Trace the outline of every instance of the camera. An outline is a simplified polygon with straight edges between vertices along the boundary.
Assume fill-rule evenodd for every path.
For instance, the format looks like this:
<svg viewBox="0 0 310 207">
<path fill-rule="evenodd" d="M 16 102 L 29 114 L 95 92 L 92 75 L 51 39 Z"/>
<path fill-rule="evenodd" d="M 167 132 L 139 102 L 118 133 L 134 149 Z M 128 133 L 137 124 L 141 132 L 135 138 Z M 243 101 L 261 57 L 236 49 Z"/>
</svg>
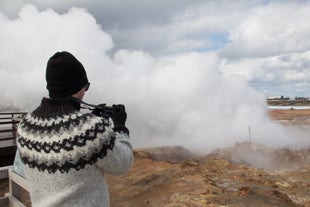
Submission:
<svg viewBox="0 0 310 207">
<path fill-rule="evenodd" d="M 125 124 L 125 123 L 127 116 L 125 109 L 125 106 L 121 104 L 114 104 L 111 106 L 107 106 L 104 102 L 103 104 L 95 105 L 84 102 L 83 101 L 72 97 L 68 97 L 69 100 L 79 103 L 81 108 L 90 110 L 94 115 L 103 117 L 108 118 L 112 118 L 114 122 L 120 123 L 121 124 Z"/>
<path fill-rule="evenodd" d="M 81 108 L 87 109 L 91 111 L 94 115 L 106 118 L 112 118 L 114 126 L 114 131 L 116 131 L 124 133 L 128 135 L 129 135 L 129 131 L 126 127 L 125 125 L 127 117 L 127 112 L 126 114 L 125 106 L 122 104 L 113 104 L 112 106 L 108 106 L 104 104 L 95 105 L 84 102 L 80 100 L 74 99 L 74 101 L 78 101 L 81 105 L 80 104 Z"/>
<path fill-rule="evenodd" d="M 114 113 L 118 110 L 117 109 L 116 105 L 108 106 L 105 104 L 98 104 L 100 105 L 96 105 L 95 108 L 92 109 L 92 113 L 96 115 L 96 116 L 107 117 L 105 118 L 112 117 L 113 117 Z"/>
</svg>

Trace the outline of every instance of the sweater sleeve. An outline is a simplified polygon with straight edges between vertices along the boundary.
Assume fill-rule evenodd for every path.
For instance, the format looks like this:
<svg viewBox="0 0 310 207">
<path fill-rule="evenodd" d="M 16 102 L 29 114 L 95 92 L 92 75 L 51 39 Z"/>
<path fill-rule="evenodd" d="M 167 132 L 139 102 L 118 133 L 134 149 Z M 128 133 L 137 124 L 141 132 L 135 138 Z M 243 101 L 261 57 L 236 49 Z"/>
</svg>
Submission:
<svg viewBox="0 0 310 207">
<path fill-rule="evenodd" d="M 96 164 L 96 165 L 106 173 L 112 174 L 115 175 L 121 175 L 126 173 L 131 167 L 133 163 L 134 157 L 133 158 L 132 146 L 130 142 L 129 137 L 127 133 L 119 132 L 115 132 L 115 138 L 114 145 L 112 149 L 113 150 L 108 150 L 107 155 L 103 158 L 98 160 Z"/>
</svg>

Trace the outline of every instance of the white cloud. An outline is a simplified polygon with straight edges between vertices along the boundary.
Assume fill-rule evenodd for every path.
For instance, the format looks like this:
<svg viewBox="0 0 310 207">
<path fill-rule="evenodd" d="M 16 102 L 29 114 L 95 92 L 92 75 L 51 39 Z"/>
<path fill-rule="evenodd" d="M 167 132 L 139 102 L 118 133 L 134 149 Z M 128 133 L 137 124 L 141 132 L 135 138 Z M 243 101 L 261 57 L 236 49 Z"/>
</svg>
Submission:
<svg viewBox="0 0 310 207">
<path fill-rule="evenodd" d="M 175 55 L 156 57 L 142 51 L 122 49 L 110 54 L 113 44 L 111 36 L 103 30 L 86 10 L 74 8 L 63 14 L 59 14 L 51 10 L 38 11 L 35 6 L 27 5 L 21 10 L 18 18 L 10 20 L 1 16 L 0 25 L 2 29 L 0 33 L 1 54 L 0 68 L 1 78 L 0 87 L 5 89 L 9 85 L 15 84 L 0 95 L 0 99 L 27 109 L 32 109 L 38 105 L 42 96 L 47 94 L 45 87 L 45 66 L 49 57 L 56 51 L 67 50 L 73 53 L 83 64 L 87 70 L 91 85 L 91 90 L 87 93 L 85 100 L 95 104 L 105 102 L 109 104 L 118 103 L 124 103 L 128 111 L 128 124 L 135 147 L 154 145 L 180 145 L 205 151 L 218 147 L 230 145 L 238 141 L 248 140 L 248 125 L 252 127 L 254 141 L 271 143 L 279 145 L 298 144 L 304 143 L 303 137 L 293 139 L 283 128 L 271 122 L 267 117 L 266 110 L 265 96 L 251 88 L 243 76 L 234 76 L 223 78 L 219 70 L 222 63 L 220 57 L 215 52 L 201 53 L 186 53 Z"/>
<path fill-rule="evenodd" d="M 280 55 L 262 58 L 253 58 L 231 59 L 223 59 L 220 69 L 226 77 L 233 75 L 241 75 L 245 77 L 248 81 L 253 82 L 257 82 L 262 85 L 266 84 L 270 84 L 269 92 L 269 96 L 271 92 L 276 91 L 278 95 L 298 96 L 299 94 L 303 94 L 300 96 L 309 96 L 309 87 L 310 69 L 309 64 L 310 59 L 309 55 L 310 53 L 308 50 L 307 52 L 297 53 L 287 53 Z M 284 88 L 288 91 L 282 90 L 278 90 L 278 88 Z M 274 90 L 271 89 L 275 86 Z"/>
<path fill-rule="evenodd" d="M 48 8 L 53 8 L 56 12 L 65 13 L 72 7 L 81 7 L 85 8 L 94 15 L 97 20 L 109 34 L 111 34 L 116 43 L 116 49 L 125 48 L 143 50 L 152 54 L 161 55 L 179 53 L 195 50 L 201 51 L 206 48 L 212 48 L 215 43 L 212 35 L 226 35 L 228 30 L 234 27 L 239 21 L 245 17 L 247 13 L 247 9 L 257 5 L 262 0 L 252 1 L 237 0 L 233 2 L 224 0 L 212 1 L 206 1 L 200 0 L 192 2 L 185 0 L 168 0 L 170 1 L 158 0 L 145 1 L 133 0 L 126 1 L 114 0 L 113 2 L 104 0 L 80 1 L 50 1 L 28 0 L 24 2 L 29 2 L 34 4 L 41 10 Z M 16 0 L 12 0 L 16 3 L 9 7 L 7 3 L 0 2 L 0 8 L 12 17 L 24 5 Z"/>
<path fill-rule="evenodd" d="M 3 16 L 0 19 L 0 25 L 2 29 L 0 33 L 1 54 L 0 57 L 1 65 L 0 69 L 1 77 L 9 77 L 7 78 L 2 78 L 1 85 L 5 88 L 4 86 L 14 86 L 20 90 L 7 90 L 3 92 L 3 96 L 10 96 L 14 101 L 16 105 L 20 104 L 28 107 L 33 103 L 31 98 L 25 100 L 24 93 L 33 98 L 37 94 L 41 95 L 45 93 L 44 87 L 45 87 L 44 77 L 46 61 L 55 51 L 70 50 L 79 57 L 86 53 L 92 54 L 100 52 L 103 53 L 114 45 L 110 36 L 102 31 L 100 27 L 96 24 L 95 20 L 92 16 L 80 9 L 72 9 L 66 14 L 60 15 L 51 10 L 40 12 L 33 6 L 27 5 L 20 11 L 18 19 L 9 20 Z M 81 51 L 81 45 L 83 45 L 83 51 Z"/>
<path fill-rule="evenodd" d="M 222 53 L 228 57 L 236 58 L 241 57 L 265 57 L 272 56 L 284 53 L 295 52 L 303 52 L 309 50 L 310 46 L 310 41 L 308 37 L 310 32 L 310 22 L 305 20 L 310 18 L 310 2 L 305 2 L 301 3 L 297 2 L 275 2 L 277 3 L 272 3 L 253 9 L 249 16 L 239 23 L 240 25 L 230 31 L 230 37 L 231 43 L 226 46 Z"/>
</svg>

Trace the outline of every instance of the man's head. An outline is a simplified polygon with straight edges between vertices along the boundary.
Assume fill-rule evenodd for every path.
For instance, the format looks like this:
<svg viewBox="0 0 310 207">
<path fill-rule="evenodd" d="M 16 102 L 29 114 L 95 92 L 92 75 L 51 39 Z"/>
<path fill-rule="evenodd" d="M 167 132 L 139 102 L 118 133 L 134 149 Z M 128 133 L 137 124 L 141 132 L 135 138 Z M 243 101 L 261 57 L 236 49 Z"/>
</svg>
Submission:
<svg viewBox="0 0 310 207">
<path fill-rule="evenodd" d="M 89 84 L 86 72 L 82 64 L 71 54 L 68 52 L 64 51 L 62 52 L 57 52 L 48 60 L 46 70 L 46 74 L 47 88 L 49 92 L 49 96 L 52 98 L 63 98 L 74 95 L 82 96 L 83 97 L 85 90 L 85 86 L 89 85 Z M 81 93 L 81 89 L 83 94 L 77 94 Z"/>
</svg>

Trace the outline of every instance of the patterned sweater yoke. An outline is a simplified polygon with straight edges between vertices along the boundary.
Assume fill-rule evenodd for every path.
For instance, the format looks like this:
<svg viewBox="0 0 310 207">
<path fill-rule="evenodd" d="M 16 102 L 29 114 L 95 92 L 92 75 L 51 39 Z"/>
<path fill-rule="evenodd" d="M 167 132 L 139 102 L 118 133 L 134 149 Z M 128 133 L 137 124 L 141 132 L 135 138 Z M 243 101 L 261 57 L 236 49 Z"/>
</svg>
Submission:
<svg viewBox="0 0 310 207">
<path fill-rule="evenodd" d="M 51 173 L 58 171 L 63 172 L 67 172 L 72 169 L 82 169 L 88 164 L 92 165 L 100 158 L 104 158 L 108 150 L 112 150 L 114 145 L 115 137 L 114 133 L 111 127 L 113 124 L 110 120 L 95 116 L 90 113 L 84 113 L 79 111 L 79 105 L 69 100 L 63 99 L 48 99 L 44 98 L 40 106 L 35 110 L 23 119 L 18 128 L 18 147 L 23 163 L 31 168 L 35 168 L 41 171 L 47 171 Z"/>
</svg>

